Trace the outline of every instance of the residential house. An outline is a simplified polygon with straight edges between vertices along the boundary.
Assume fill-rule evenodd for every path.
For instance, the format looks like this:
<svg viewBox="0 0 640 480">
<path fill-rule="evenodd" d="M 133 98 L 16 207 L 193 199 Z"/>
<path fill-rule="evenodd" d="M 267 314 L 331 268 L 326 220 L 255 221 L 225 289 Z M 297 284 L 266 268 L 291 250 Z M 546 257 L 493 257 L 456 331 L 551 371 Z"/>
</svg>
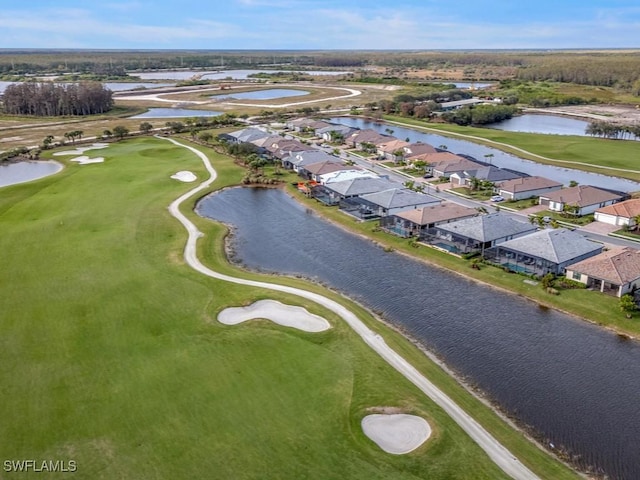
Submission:
<svg viewBox="0 0 640 480">
<path fill-rule="evenodd" d="M 640 199 L 630 199 L 596 210 L 594 217 L 596 221 L 598 221 L 621 227 L 626 225 L 630 227 L 633 227 L 637 225 L 637 219 L 640 218 Z"/>
<path fill-rule="evenodd" d="M 583 283 L 589 288 L 597 289 L 601 292 L 613 294 L 619 297 L 625 294 L 633 292 L 640 287 L 640 250 L 629 247 L 616 247 L 585 260 L 566 266 L 566 277 L 573 280 Z"/>
<path fill-rule="evenodd" d="M 298 171 L 298 175 L 306 179 L 316 181 L 314 182 L 320 183 L 322 175 L 334 172 L 348 170 L 362 170 L 360 167 L 347 165 L 347 164 L 336 159 L 318 162 L 309 164 L 299 167 Z"/>
<path fill-rule="evenodd" d="M 393 188 L 402 188 L 402 185 L 391 181 L 386 178 L 382 178 L 375 176 L 351 178 L 344 180 L 334 182 L 343 171 L 338 171 L 333 179 L 313 189 L 313 196 L 324 203 L 331 205 L 340 204 L 340 208 L 348 210 L 352 209 L 358 210 L 361 204 L 349 200 L 363 195 Z M 362 172 L 373 175 L 371 172 L 366 171 Z"/>
<path fill-rule="evenodd" d="M 573 187 L 565 188 L 545 194 L 539 196 L 539 205 L 547 205 L 551 211 L 564 212 L 565 210 L 575 216 L 581 216 L 593 213 L 599 208 L 608 206 L 620 201 L 624 198 L 624 194 L 617 193 L 610 191 L 587 185 L 580 185 Z"/>
<path fill-rule="evenodd" d="M 282 159 L 283 168 L 292 169 L 297 172 L 300 167 L 306 164 L 316 163 L 318 162 L 336 160 L 336 158 L 329 154 L 321 150 L 313 149 L 294 152 Z"/>
<path fill-rule="evenodd" d="M 395 234 L 405 237 L 413 236 L 420 238 L 424 238 L 435 226 L 479 215 L 478 210 L 454 203 L 446 201 L 436 205 L 431 205 L 416 209 L 403 211 L 381 218 L 380 223 L 381 227 Z"/>
<path fill-rule="evenodd" d="M 558 229 L 544 229 L 519 238 L 515 238 L 501 243 L 486 253 L 486 257 L 512 271 L 543 276 L 549 273 L 556 275 L 564 274 L 566 266 L 581 261 L 598 254 L 602 251 L 603 245 L 588 239 L 577 231 L 560 228 Z"/>
<path fill-rule="evenodd" d="M 440 202 L 441 200 L 433 196 L 417 192 L 404 188 L 393 188 L 376 192 L 363 195 L 357 198 L 356 202 L 365 207 L 364 210 L 370 211 L 373 216 L 380 217 L 395 214 L 401 211 L 420 208 L 428 205 L 432 205 Z"/>
<path fill-rule="evenodd" d="M 490 165 L 488 166 L 483 166 L 476 169 L 471 169 L 460 172 L 455 172 L 450 175 L 450 180 L 453 185 L 472 187 L 474 178 L 480 181 L 494 184 L 526 176 L 524 174 L 500 168 L 495 166 Z"/>
<path fill-rule="evenodd" d="M 428 239 L 431 244 L 454 253 L 463 253 L 478 252 L 482 254 L 488 249 L 500 243 L 532 233 L 538 228 L 533 225 L 515 220 L 511 217 L 499 212 L 462 219 L 449 223 L 435 226 L 433 233 Z"/>
<path fill-rule="evenodd" d="M 484 103 L 486 103 L 486 101 L 482 99 L 476 98 L 472 98 L 470 99 L 466 99 L 455 101 L 444 102 L 440 103 L 441 111 L 449 111 L 459 109 L 466 106 L 472 106 Z"/>
<path fill-rule="evenodd" d="M 387 160 L 391 160 L 395 162 L 403 160 L 404 156 L 404 147 L 410 144 L 406 141 L 395 139 L 390 140 L 377 145 L 377 152 L 379 157 Z"/>
<path fill-rule="evenodd" d="M 341 141 L 338 143 L 343 143 L 346 138 L 357 131 L 357 129 L 345 125 L 335 124 L 330 124 L 330 125 L 316 130 L 316 135 L 322 139 L 327 142 L 335 142 L 339 140 Z"/>
<path fill-rule="evenodd" d="M 315 150 L 314 148 L 295 139 L 287 139 L 283 138 L 270 144 L 263 146 L 272 158 L 276 159 L 281 161 L 295 152 L 310 151 Z"/>
<path fill-rule="evenodd" d="M 403 147 L 404 153 L 404 157 L 408 160 L 412 160 L 414 157 L 425 154 L 437 153 L 438 151 L 436 148 L 429 144 L 421 142 L 414 142 L 416 143 L 411 143 Z"/>
<path fill-rule="evenodd" d="M 383 135 L 372 129 L 366 129 L 362 130 L 358 130 L 345 138 L 345 142 L 348 146 L 353 148 L 362 149 L 363 144 L 370 144 L 376 146 L 381 143 L 388 142 L 392 137 L 385 135 Z"/>
<path fill-rule="evenodd" d="M 528 176 L 505 181 L 498 184 L 495 189 L 496 193 L 509 200 L 520 200 L 544 195 L 562 188 L 562 183 L 539 176 Z"/>
<path fill-rule="evenodd" d="M 480 163 L 461 157 L 457 160 L 444 160 L 431 164 L 427 167 L 427 171 L 431 173 L 434 177 L 443 178 L 449 178 L 454 174 L 458 173 L 459 174 L 467 170 L 476 169 L 482 166 Z"/>
<path fill-rule="evenodd" d="M 285 124 L 288 129 L 297 132 L 307 132 L 315 134 L 317 130 L 331 126 L 330 123 L 325 121 L 307 118 L 301 118 L 297 119 L 291 120 Z"/>
<path fill-rule="evenodd" d="M 231 143 L 248 143 L 258 139 L 265 138 L 271 136 L 272 134 L 262 128 L 256 127 L 250 127 L 236 131 L 219 135 L 219 138 L 224 141 Z"/>
</svg>

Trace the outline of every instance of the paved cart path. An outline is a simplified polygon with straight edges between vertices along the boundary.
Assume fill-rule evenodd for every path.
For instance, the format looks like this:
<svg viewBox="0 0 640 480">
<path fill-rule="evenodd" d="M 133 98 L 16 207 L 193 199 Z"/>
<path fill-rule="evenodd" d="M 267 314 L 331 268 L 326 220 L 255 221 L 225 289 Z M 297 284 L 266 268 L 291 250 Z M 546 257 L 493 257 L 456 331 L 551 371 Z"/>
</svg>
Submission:
<svg viewBox="0 0 640 480">
<path fill-rule="evenodd" d="M 169 211 L 187 229 L 188 237 L 184 252 L 185 262 L 198 272 L 213 278 L 233 283 L 283 292 L 299 296 L 315 302 L 340 316 L 364 341 L 368 345 L 386 361 L 415 385 L 446 412 L 488 455 L 505 473 L 517 480 L 540 480 L 538 476 L 521 463 L 515 456 L 460 407 L 401 356 L 388 346 L 382 337 L 371 330 L 349 310 L 337 302 L 322 295 L 297 288 L 264 282 L 243 279 L 216 272 L 204 265 L 197 257 L 197 240 L 204 235 L 179 209 L 181 204 L 196 193 L 206 189 L 215 181 L 217 174 L 206 155 L 197 149 L 169 138 L 157 137 L 188 149 L 201 159 L 210 175 L 210 178 L 172 202 L 169 207 Z"/>
</svg>

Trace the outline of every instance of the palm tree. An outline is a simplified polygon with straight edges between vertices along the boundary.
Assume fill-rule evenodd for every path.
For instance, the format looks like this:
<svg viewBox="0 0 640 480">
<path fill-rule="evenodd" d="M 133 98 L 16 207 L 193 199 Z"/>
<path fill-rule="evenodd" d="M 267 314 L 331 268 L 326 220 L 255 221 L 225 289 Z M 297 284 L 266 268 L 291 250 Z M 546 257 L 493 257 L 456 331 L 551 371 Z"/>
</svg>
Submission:
<svg viewBox="0 0 640 480">
<path fill-rule="evenodd" d="M 636 231 L 640 230 L 640 214 L 633 217 L 633 220 L 635 224 L 635 229 Z"/>
<path fill-rule="evenodd" d="M 491 164 L 492 164 L 491 160 L 494 156 L 494 154 L 492 153 L 488 153 L 490 154 L 485 154 L 484 157 L 488 159 L 488 163 Z"/>
</svg>

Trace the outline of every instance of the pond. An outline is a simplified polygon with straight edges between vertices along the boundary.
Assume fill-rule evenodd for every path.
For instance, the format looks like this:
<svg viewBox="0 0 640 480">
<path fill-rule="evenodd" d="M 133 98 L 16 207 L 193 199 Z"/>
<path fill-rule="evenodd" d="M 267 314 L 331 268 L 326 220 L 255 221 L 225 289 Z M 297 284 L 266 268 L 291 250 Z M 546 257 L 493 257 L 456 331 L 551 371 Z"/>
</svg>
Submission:
<svg viewBox="0 0 640 480">
<path fill-rule="evenodd" d="M 62 164 L 56 162 L 38 161 L 26 161 L 22 162 L 12 163 L 0 162 L 0 187 L 31 181 L 57 173 L 63 168 Z"/>
<path fill-rule="evenodd" d="M 239 99 L 262 100 L 269 100 L 273 99 L 291 97 L 308 95 L 309 91 L 289 89 L 267 89 L 263 90 L 260 90 L 217 95 L 209 97 L 215 100 Z"/>
<path fill-rule="evenodd" d="M 412 129 L 359 118 L 343 117 L 329 118 L 329 121 L 363 129 L 374 129 L 380 133 L 387 134 L 387 129 L 391 129 L 393 136 L 402 140 L 409 138 L 411 142 L 421 141 L 432 145 L 437 148 L 445 145 L 448 151 L 459 154 L 469 155 L 480 161 L 487 162 L 502 168 L 506 168 L 532 175 L 538 175 L 561 182 L 566 186 L 572 181 L 576 181 L 580 184 L 596 186 L 622 192 L 633 192 L 640 191 L 640 183 L 629 180 L 572 169 L 546 165 L 523 159 L 494 148 L 459 139 L 431 133 L 425 133 Z"/>
<path fill-rule="evenodd" d="M 241 80 L 248 79 L 250 75 L 261 73 L 277 73 L 279 70 L 268 70 L 248 69 L 246 70 L 201 71 L 194 70 L 182 71 L 178 70 L 164 71 L 142 72 L 130 73 L 130 75 L 145 80 L 187 80 L 200 75 L 201 79 L 213 80 L 224 80 L 228 78 Z M 295 73 L 300 73 L 317 76 L 318 75 L 343 75 L 351 72 L 345 71 L 300 71 Z"/>
<path fill-rule="evenodd" d="M 550 442 L 576 456 L 582 466 L 590 465 L 616 479 L 640 479 L 640 343 L 623 340 L 611 333 L 553 310 L 540 308 L 534 303 L 470 281 L 465 278 L 394 253 L 389 253 L 373 243 L 334 226 L 299 204 L 281 190 L 235 188 L 205 197 L 196 208 L 201 216 L 219 220 L 236 227 L 232 241 L 237 261 L 251 269 L 304 276 L 324 283 L 363 303 L 434 352 L 471 384 L 482 390 L 521 425 L 530 425 L 545 444 Z"/>
<path fill-rule="evenodd" d="M 590 122 L 571 118 L 553 115 L 535 114 L 524 114 L 493 124 L 486 126 L 489 128 L 515 132 L 521 132 L 545 134 L 570 135 L 586 136 L 585 131 Z"/>
<path fill-rule="evenodd" d="M 207 117 L 221 116 L 222 112 L 203 110 L 176 108 L 151 108 L 146 112 L 129 118 L 174 118 Z"/>
<path fill-rule="evenodd" d="M 139 82 L 135 83 L 115 82 L 103 82 L 103 85 L 113 91 L 113 92 L 124 91 L 139 89 L 146 89 L 157 88 L 176 85 L 172 83 L 143 83 Z M 4 93 L 4 92 L 8 86 L 13 84 L 24 83 L 22 82 L 16 82 L 0 81 L 0 94 Z M 55 82 L 58 83 L 66 84 L 70 82 Z"/>
</svg>

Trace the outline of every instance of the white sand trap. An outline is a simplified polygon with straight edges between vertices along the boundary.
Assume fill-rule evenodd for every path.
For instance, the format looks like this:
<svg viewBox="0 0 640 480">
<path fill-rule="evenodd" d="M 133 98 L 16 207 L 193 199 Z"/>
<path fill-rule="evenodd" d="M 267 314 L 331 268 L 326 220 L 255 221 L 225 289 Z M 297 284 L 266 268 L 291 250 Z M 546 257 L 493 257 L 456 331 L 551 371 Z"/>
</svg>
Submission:
<svg viewBox="0 0 640 480">
<path fill-rule="evenodd" d="M 424 443 L 431 436 L 431 429 L 427 421 L 421 417 L 405 414 L 372 414 L 363 418 L 361 423 L 363 431 L 367 437 L 373 441 L 383 450 L 388 453 L 395 454 L 405 454 L 414 450 Z"/>
<path fill-rule="evenodd" d="M 76 162 L 82 165 L 87 164 L 100 163 L 104 162 L 104 157 L 99 157 L 91 158 L 87 156 L 79 156 L 69 160 L 75 162 Z"/>
<path fill-rule="evenodd" d="M 184 182 L 192 182 L 197 180 L 196 176 L 193 172 L 189 171 L 180 171 L 175 174 L 170 177 L 170 178 L 178 180 Z"/>
<path fill-rule="evenodd" d="M 79 147 L 73 150 L 67 150 L 53 153 L 54 156 L 77 155 L 82 155 L 84 152 L 95 149 L 100 149 L 108 147 L 110 145 L 107 143 L 95 143 L 90 146 L 83 147 Z"/>
<path fill-rule="evenodd" d="M 225 309 L 218 314 L 218 321 L 226 325 L 235 325 L 253 319 L 266 319 L 283 326 L 291 327 L 308 332 L 319 332 L 329 329 L 331 326 L 327 320 L 322 317 L 312 314 L 303 307 L 287 305 L 277 301 L 271 300 L 260 300 L 246 307 L 233 307 Z"/>
</svg>

